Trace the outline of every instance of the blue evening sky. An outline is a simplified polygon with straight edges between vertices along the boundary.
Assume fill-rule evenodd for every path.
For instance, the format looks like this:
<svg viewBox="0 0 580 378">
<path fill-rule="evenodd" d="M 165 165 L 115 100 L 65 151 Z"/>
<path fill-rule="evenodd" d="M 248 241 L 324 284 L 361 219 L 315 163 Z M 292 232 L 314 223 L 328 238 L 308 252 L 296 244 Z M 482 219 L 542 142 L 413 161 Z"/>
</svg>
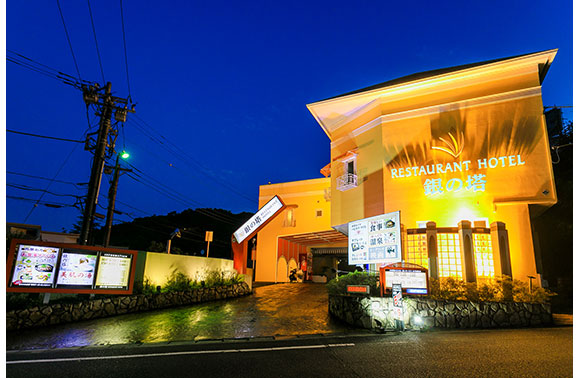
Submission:
<svg viewBox="0 0 580 378">
<path fill-rule="evenodd" d="M 130 94 L 137 107 L 118 135 L 117 148 L 131 152 L 130 163 L 138 169 L 138 182 L 125 175 L 120 178 L 117 209 L 130 215 L 117 215 L 116 223 L 136 217 L 200 207 L 222 208 L 236 212 L 257 210 L 258 185 L 322 177 L 319 170 L 330 161 L 329 140 L 307 109 L 305 104 L 417 72 L 556 48 L 560 49 L 542 87 L 545 105 L 572 105 L 572 1 L 359 1 L 213 1 L 209 2 L 125 0 L 123 4 L 127 49 Z M 6 133 L 6 221 L 40 224 L 45 231 L 69 230 L 81 212 L 73 207 L 54 208 L 40 205 L 31 212 L 34 203 L 21 198 L 37 200 L 50 181 L 21 175 L 55 178 L 41 202 L 72 205 L 78 196 L 86 195 L 86 187 L 69 184 L 88 182 L 92 155 L 79 144 Z M 82 139 L 89 125 L 81 91 L 53 79 L 6 61 L 6 129 L 71 139 Z M 6 2 L 6 47 L 9 55 L 14 52 L 76 77 L 77 73 L 56 1 L 35 0 Z M 91 5 L 105 78 L 119 97 L 129 96 L 119 1 L 92 1 Z M 59 0 L 82 80 L 102 82 L 87 1 Z M 101 194 L 107 195 L 109 177 L 104 175 Z M 88 118 L 94 126 L 97 119 L 92 112 Z M 101 196 L 99 204 L 106 208 L 107 200 Z M 564 113 L 571 120 L 571 109 Z"/>
</svg>

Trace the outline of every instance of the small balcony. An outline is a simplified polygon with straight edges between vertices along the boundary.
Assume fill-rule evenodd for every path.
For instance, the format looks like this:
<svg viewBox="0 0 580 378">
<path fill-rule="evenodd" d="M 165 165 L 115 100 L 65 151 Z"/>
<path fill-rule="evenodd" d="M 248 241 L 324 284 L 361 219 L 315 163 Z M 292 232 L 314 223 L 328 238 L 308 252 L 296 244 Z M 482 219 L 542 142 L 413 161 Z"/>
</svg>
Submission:
<svg viewBox="0 0 580 378">
<path fill-rule="evenodd" d="M 357 176 L 356 174 L 348 173 L 337 178 L 337 190 L 344 191 L 357 187 L 358 183 Z"/>
</svg>

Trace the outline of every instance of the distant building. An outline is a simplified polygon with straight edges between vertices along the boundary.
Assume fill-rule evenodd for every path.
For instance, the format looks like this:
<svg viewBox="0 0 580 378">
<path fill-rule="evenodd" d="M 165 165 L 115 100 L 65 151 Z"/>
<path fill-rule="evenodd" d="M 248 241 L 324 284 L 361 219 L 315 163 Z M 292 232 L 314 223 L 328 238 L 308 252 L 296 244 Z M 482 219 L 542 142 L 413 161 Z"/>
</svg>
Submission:
<svg viewBox="0 0 580 378">
<path fill-rule="evenodd" d="M 7 234 L 15 238 L 22 239 L 46 241 L 52 242 L 76 244 L 80 234 L 46 231 L 43 232 L 40 225 L 33 225 L 13 223 L 7 223 Z"/>
<path fill-rule="evenodd" d="M 541 268 L 539 253 L 535 246 L 530 219 L 557 202 L 543 107 L 541 85 L 558 50 L 535 53 L 415 74 L 310 104 L 307 107 L 330 139 L 330 163 L 321 170 L 325 178 L 260 186 L 260 207 L 277 194 L 288 207 L 257 233 L 255 281 L 287 282 L 290 270 L 298 268 L 302 259 L 307 259 L 311 278 L 332 277 L 337 269 L 354 269 L 347 264 L 349 222 L 400 210 L 402 247 L 402 260 L 426 266 L 431 277 L 457 277 L 471 282 L 506 274 L 527 282 L 528 275 L 540 278 Z"/>
</svg>

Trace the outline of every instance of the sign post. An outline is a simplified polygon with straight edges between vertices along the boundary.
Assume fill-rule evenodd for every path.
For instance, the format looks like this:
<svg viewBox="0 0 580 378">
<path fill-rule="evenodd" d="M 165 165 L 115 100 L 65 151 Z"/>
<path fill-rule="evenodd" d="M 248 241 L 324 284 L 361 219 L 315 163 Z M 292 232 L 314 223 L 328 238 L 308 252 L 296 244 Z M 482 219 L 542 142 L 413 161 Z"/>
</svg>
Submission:
<svg viewBox="0 0 580 378">
<path fill-rule="evenodd" d="M 210 242 L 214 241 L 213 240 L 213 231 L 206 231 L 205 237 L 205 241 L 207 241 L 207 256 L 209 259 L 209 254 Z"/>
<path fill-rule="evenodd" d="M 402 290 L 402 285 L 399 283 L 393 283 L 392 285 L 393 309 L 393 313 L 395 321 L 395 328 L 399 330 L 405 330 L 404 321 L 403 297 Z"/>
</svg>

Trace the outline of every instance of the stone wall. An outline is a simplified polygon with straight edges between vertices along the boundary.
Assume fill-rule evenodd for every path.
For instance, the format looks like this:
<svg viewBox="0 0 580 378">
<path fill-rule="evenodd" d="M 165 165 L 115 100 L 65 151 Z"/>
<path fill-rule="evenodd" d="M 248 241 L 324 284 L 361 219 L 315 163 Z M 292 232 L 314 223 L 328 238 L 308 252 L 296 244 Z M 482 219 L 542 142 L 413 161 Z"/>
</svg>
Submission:
<svg viewBox="0 0 580 378">
<path fill-rule="evenodd" d="M 203 302 L 249 295 L 251 291 L 247 284 L 244 282 L 236 285 L 200 289 L 184 292 L 179 292 L 122 296 L 102 299 L 95 299 L 73 304 L 49 304 L 28 309 L 6 312 L 7 331 L 36 327 L 59 324 L 105 317 L 152 310 L 193 304 Z"/>
<path fill-rule="evenodd" d="M 552 324 L 551 306 L 547 304 L 536 304 L 512 302 L 482 302 L 433 300 L 425 298 L 404 298 L 405 326 L 413 328 L 484 328 L 522 327 L 548 325 Z M 393 298 L 342 296 L 329 296 L 329 312 L 334 316 L 352 325 L 363 328 L 375 330 L 384 330 L 394 328 L 393 307 Z M 420 321 L 414 316 L 419 315 Z"/>
</svg>

